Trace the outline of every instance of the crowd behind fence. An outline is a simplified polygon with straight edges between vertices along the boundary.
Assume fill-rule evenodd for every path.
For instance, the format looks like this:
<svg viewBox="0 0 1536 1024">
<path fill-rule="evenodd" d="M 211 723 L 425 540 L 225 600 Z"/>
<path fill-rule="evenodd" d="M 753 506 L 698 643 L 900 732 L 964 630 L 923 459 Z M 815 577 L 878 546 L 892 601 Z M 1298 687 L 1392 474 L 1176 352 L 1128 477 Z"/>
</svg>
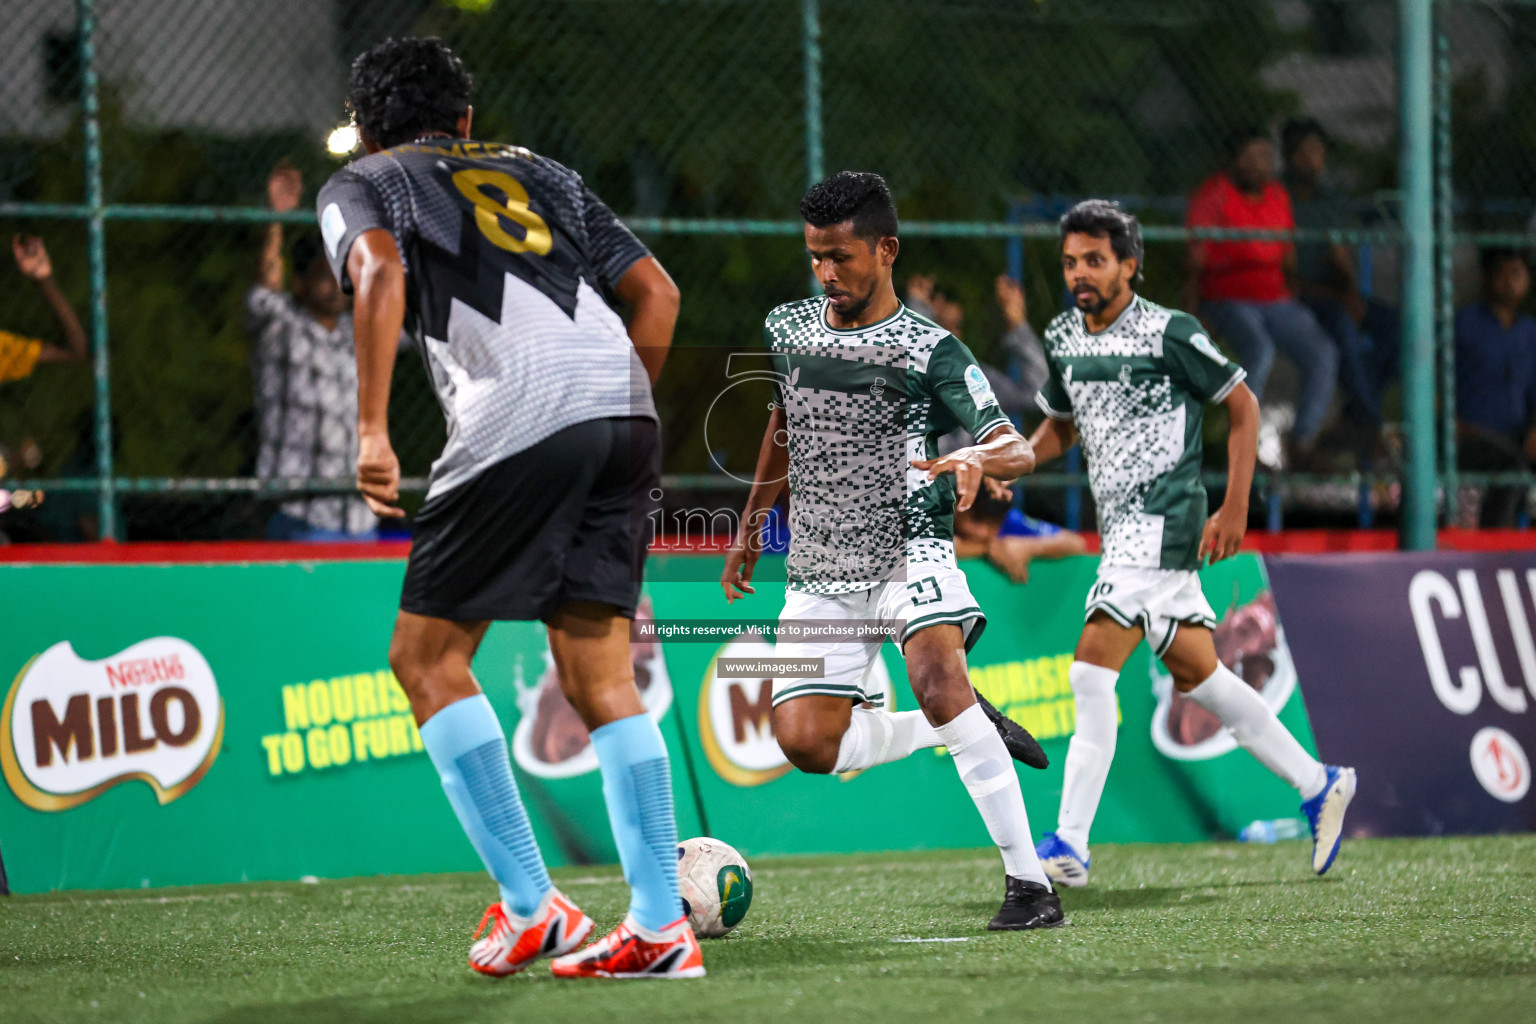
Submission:
<svg viewBox="0 0 1536 1024">
<path fill-rule="evenodd" d="M 0 358 L 0 535 L 13 540 L 222 538 L 268 536 L 274 517 L 301 498 L 350 492 L 348 472 L 286 476 L 262 461 L 261 365 L 250 297 L 274 223 L 283 226 L 284 290 L 299 287 L 295 249 L 312 230 L 314 191 L 348 156 L 330 154 L 352 55 L 390 34 L 440 34 L 476 74 L 475 134 L 525 145 L 576 168 L 649 244 L 683 289 L 679 351 L 752 347 L 768 309 L 809 289 L 796 204 L 806 185 L 839 168 L 878 170 L 891 181 L 903 220 L 898 288 L 929 279 L 964 316 L 963 338 L 981 359 L 1017 376 L 1020 368 L 1002 343 L 1011 319 L 995 296 L 999 274 L 1021 281 L 1027 320 L 1037 332 L 1063 305 L 1054 220 L 1077 198 L 1114 196 L 1142 218 L 1148 239 L 1145 295 L 1168 305 L 1180 301 L 1190 239 L 1284 238 L 1315 254 L 1340 245 L 1359 299 L 1396 312 L 1403 324 L 1373 427 L 1352 428 L 1345 391 L 1330 404 L 1318 454 L 1288 460 L 1282 444 L 1303 402 L 1307 367 L 1280 359 L 1265 397 L 1268 461 L 1256 480 L 1255 520 L 1268 525 L 1405 525 L 1421 545 L 1427 525 L 1473 521 L 1492 493 L 1508 497 L 1532 484 L 1526 461 L 1458 460 L 1455 312 L 1478 297 L 1480 251 L 1528 248 L 1536 193 L 1536 5 L 1445 0 L 1285 0 L 1241 5 L 1210 0 L 953 0 L 269 0 L 11 0 L 0 60 L 0 227 L 5 237 L 43 238 L 59 291 L 83 326 L 89 357 L 76 360 L 56 303 L 22 258 L 0 270 L 0 339 L 43 338 L 55 362 Z M 1257 126 L 1281 144 L 1282 125 L 1312 122 L 1325 140 L 1335 219 L 1290 232 L 1189 229 L 1189 196 L 1225 163 L 1233 132 Z M 760 423 L 712 448 L 701 441 L 703 410 L 719 389 L 700 353 L 678 359 L 657 390 L 668 443 L 667 500 L 736 502 L 738 450 L 755 451 Z M 418 496 L 444 428 L 418 360 L 400 359 L 391 415 L 408 487 Z M 1022 489 L 1031 511 L 1091 527 L 1081 467 L 1071 456 Z M 274 170 L 300 181 L 302 201 L 274 208 Z M 1210 483 L 1221 484 L 1221 423 L 1210 424 Z"/>
</svg>

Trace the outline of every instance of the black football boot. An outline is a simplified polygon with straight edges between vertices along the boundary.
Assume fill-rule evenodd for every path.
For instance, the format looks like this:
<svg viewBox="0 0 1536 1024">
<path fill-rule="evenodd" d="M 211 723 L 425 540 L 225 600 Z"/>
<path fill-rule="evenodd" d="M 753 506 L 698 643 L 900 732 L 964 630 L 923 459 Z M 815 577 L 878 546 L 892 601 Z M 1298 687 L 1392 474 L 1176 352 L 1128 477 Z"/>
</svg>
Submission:
<svg viewBox="0 0 1536 1024">
<path fill-rule="evenodd" d="M 1048 757 L 1038 741 L 1021 725 L 1002 714 L 978 691 L 974 691 L 977 702 L 1002 739 L 1006 748 L 1013 759 L 1035 769 L 1045 769 L 1049 764 Z"/>
<path fill-rule="evenodd" d="M 1058 927 L 1065 922 L 1059 896 L 1048 887 L 1039 883 L 1006 875 L 1006 897 L 998 913 L 988 925 L 988 930 L 1017 930 Z"/>
</svg>

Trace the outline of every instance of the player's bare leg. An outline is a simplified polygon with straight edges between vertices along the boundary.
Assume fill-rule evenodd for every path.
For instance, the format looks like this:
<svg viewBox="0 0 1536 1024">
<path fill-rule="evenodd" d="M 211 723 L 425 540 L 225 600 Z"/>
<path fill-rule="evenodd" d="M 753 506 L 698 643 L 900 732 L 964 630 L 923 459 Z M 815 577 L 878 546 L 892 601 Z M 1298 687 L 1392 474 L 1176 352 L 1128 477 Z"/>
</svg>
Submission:
<svg viewBox="0 0 1536 1024">
<path fill-rule="evenodd" d="M 1312 869 L 1320 875 L 1331 866 L 1341 841 L 1343 816 L 1355 790 L 1355 772 L 1350 768 L 1324 765 L 1310 755 L 1288 731 L 1260 694 L 1218 660 L 1210 630 L 1201 625 L 1182 625 L 1162 658 L 1178 688 L 1215 715 L 1232 733 L 1238 744 L 1298 792 L 1314 838 Z"/>
<path fill-rule="evenodd" d="M 774 736 L 789 762 L 801 771 L 814 774 L 831 774 L 836 770 L 840 746 L 851 725 L 854 705 L 849 699 L 830 695 L 807 695 L 788 700 L 772 708 L 772 720 Z"/>
<path fill-rule="evenodd" d="M 629 637 L 631 621 L 617 614 L 612 606 L 573 601 L 563 607 L 548 621 L 548 640 L 565 696 L 591 731 L 613 722 L 644 713 L 645 709 L 635 682 Z"/>
<path fill-rule="evenodd" d="M 635 683 L 629 640 L 630 622 L 611 605 L 571 601 L 548 619 L 549 642 L 565 695 L 589 728 L 602 773 L 604 795 L 616 844 L 631 893 L 630 911 L 616 930 L 592 945 L 554 960 L 553 972 L 560 977 L 701 978 L 705 972 L 699 947 L 681 907 L 676 870 L 677 839 L 668 756 L 659 728 L 646 710 Z"/>
<path fill-rule="evenodd" d="M 398 615 L 389 651 L 389 663 L 408 698 L 418 727 L 449 705 L 480 694 L 481 690 L 471 671 L 472 661 L 489 625 L 488 621 L 456 622 L 400 611 Z"/>
<path fill-rule="evenodd" d="M 794 697 L 773 707 L 774 736 L 790 763 L 805 773 L 828 774 L 859 771 L 903 759 L 918 750 L 940 746 L 944 743 L 923 711 L 890 712 L 866 703 L 855 703 L 844 697 L 823 694 Z M 1034 738 L 1010 721 L 1001 727 L 996 723 L 1001 714 L 982 701 L 974 689 L 972 695 L 1002 737 L 1012 758 L 1042 768 L 1047 763 Z"/>
<path fill-rule="evenodd" d="M 911 687 L 923 712 L 948 750 L 957 770 L 1002 857 L 1006 874 L 1004 904 L 988 927 L 994 930 L 1011 930 L 1054 926 L 1063 922 L 1059 898 L 1055 895 L 1036 855 L 1019 782 L 1011 758 L 999 734 L 978 704 L 972 691 L 964 653 L 964 635 L 958 625 L 944 623 L 925 627 L 907 637 L 903 646 Z"/>
<path fill-rule="evenodd" d="M 472 674 L 471 664 L 489 623 L 455 622 L 401 611 L 390 646 L 390 664 L 409 700 L 426 748 L 459 821 L 501 890 L 501 899 L 487 908 L 469 955 L 470 966 L 484 974 L 501 977 L 522 970 L 537 959 L 559 955 L 579 946 L 592 927 L 592 921 L 552 886 L 511 773 L 505 733 Z"/>
</svg>

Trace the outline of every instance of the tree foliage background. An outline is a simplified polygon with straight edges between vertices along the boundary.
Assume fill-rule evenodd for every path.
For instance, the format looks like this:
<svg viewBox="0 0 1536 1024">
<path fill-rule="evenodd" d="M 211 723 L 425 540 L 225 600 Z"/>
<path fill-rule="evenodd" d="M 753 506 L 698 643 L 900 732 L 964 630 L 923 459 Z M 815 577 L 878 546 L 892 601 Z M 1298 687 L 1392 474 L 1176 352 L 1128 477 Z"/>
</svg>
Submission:
<svg viewBox="0 0 1536 1024">
<path fill-rule="evenodd" d="M 985 221 L 1054 216 L 1064 202 L 1091 194 L 1125 197 L 1149 223 L 1178 222 L 1178 200 L 1221 162 L 1223 138 L 1235 127 L 1275 124 L 1301 109 L 1298 96 L 1266 86 L 1263 70 L 1288 55 L 1325 52 L 1348 33 L 1317 26 L 1352 23 L 1361 4 L 1312 2 L 1311 29 L 1280 24 L 1274 4 L 1190 0 L 824 0 L 820 5 L 824 169 L 876 169 L 892 182 L 904 221 Z M 391 31 L 442 34 L 477 75 L 476 135 L 523 144 L 575 167 L 622 216 L 793 221 L 808 171 L 800 0 L 335 0 L 338 75 L 354 53 Z M 106 233 L 115 464 L 120 475 L 215 477 L 250 473 L 254 456 L 247 343 L 238 311 L 254 272 L 261 225 L 111 220 Z M 314 129 L 235 135 L 143 126 L 126 115 L 134 81 L 103 82 L 103 143 L 110 202 L 259 206 L 268 169 L 281 157 L 303 169 L 311 195 L 335 166 Z M 807 293 L 808 267 L 794 235 L 729 232 L 645 236 L 684 291 L 678 346 L 701 348 L 755 345 L 766 310 Z M 1458 80 L 1455 126 L 1457 187 L 1469 196 L 1529 196 L 1536 136 L 1536 50 L 1531 11 L 1514 11 L 1509 25 L 1522 55 L 1514 84 L 1496 103 L 1475 71 Z M 93 469 L 90 371 L 70 365 L 0 387 L 0 446 L 37 439 L 43 475 L 89 475 Z M 936 274 L 968 307 L 966 340 L 984 358 L 1003 359 L 990 282 L 1006 263 L 1001 239 L 905 238 L 897 282 L 918 271 Z M 0 199 L 78 203 L 83 173 L 79 119 L 59 138 L 0 137 Z M 701 415 L 719 387 L 684 359 L 660 386 L 673 472 L 706 472 Z M 396 440 L 408 474 L 424 474 L 442 439 L 440 415 L 413 360 L 403 359 L 396 390 Z M 259 518 L 224 499 L 175 510 L 149 501 L 129 508 L 130 536 L 224 535 L 258 529 Z M 64 290 L 87 311 L 85 229 L 77 221 L 39 220 L 0 228 L 46 234 Z M 0 270 L 0 328 L 50 336 L 52 320 L 27 283 L 9 267 Z M 1026 246 L 1026 281 L 1032 319 L 1040 328 L 1060 306 L 1053 245 Z M 1339 155 L 1360 191 L 1392 187 L 1395 139 L 1369 150 L 1343 145 Z M 1171 301 L 1179 284 L 1179 248 L 1153 245 L 1147 266 L 1151 296 Z M 1390 58 L 1391 39 L 1364 37 L 1350 44 Z M 188 65 L 190 90 L 220 68 Z M 753 451 L 759 420 L 739 426 Z"/>
</svg>

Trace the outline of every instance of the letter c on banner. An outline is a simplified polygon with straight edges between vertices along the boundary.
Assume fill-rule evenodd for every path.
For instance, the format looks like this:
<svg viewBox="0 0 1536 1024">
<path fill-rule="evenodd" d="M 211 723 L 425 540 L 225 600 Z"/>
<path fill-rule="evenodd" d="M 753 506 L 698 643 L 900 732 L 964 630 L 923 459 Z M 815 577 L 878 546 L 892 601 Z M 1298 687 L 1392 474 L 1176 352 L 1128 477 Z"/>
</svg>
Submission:
<svg viewBox="0 0 1536 1024">
<path fill-rule="evenodd" d="M 1471 714 L 1479 704 L 1482 693 L 1481 678 L 1476 668 L 1464 666 L 1459 669 L 1460 686 L 1452 681 L 1442 645 L 1439 638 L 1433 608 L 1433 604 L 1438 604 L 1447 620 L 1460 618 L 1463 613 L 1455 586 L 1434 570 L 1421 570 L 1411 580 L 1408 594 L 1411 613 L 1421 646 L 1430 680 L 1437 697 L 1452 712 L 1463 715 Z"/>
<path fill-rule="evenodd" d="M 1477 573 L 1471 569 L 1461 569 L 1457 573 L 1462 600 L 1481 668 L 1484 686 L 1493 700 L 1506 710 L 1516 713 L 1524 712 L 1526 708 L 1525 694 L 1517 687 L 1512 687 L 1507 683 L 1494 641 L 1488 617 L 1479 587 Z"/>
</svg>

